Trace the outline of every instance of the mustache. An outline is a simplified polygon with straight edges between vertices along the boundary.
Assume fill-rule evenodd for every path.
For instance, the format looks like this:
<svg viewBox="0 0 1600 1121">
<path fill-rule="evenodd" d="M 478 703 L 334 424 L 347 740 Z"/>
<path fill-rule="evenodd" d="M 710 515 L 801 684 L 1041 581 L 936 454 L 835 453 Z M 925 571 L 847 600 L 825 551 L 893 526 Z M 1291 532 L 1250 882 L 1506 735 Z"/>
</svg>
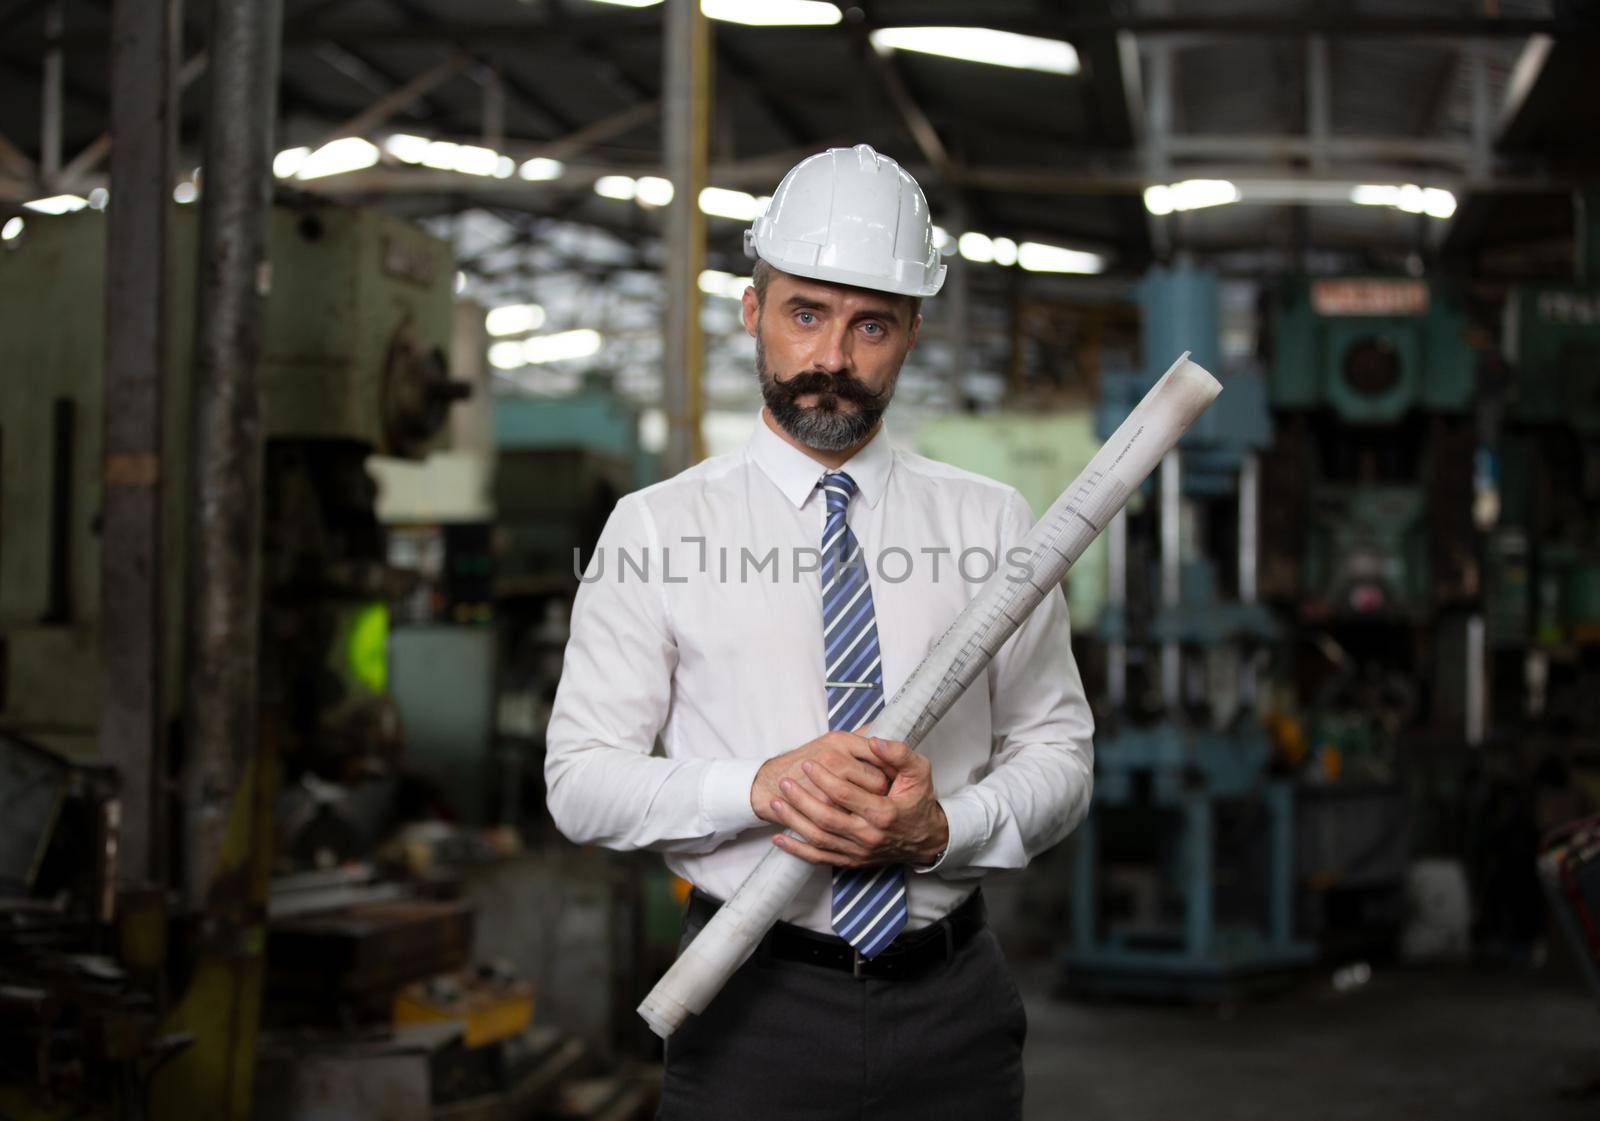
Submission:
<svg viewBox="0 0 1600 1121">
<path fill-rule="evenodd" d="M 867 407 L 876 407 L 887 400 L 888 391 L 875 391 L 849 374 L 842 371 L 824 371 L 815 370 L 799 373 L 785 380 L 771 379 L 771 389 L 789 403 L 805 395 L 829 395 Z"/>
</svg>

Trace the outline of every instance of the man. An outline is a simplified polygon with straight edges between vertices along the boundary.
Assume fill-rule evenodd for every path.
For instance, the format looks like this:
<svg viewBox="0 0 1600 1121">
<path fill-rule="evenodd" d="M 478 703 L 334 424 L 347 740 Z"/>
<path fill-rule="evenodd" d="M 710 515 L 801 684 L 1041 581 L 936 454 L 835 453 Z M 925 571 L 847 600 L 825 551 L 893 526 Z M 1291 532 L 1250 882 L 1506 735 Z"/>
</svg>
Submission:
<svg viewBox="0 0 1600 1121">
<path fill-rule="evenodd" d="M 1031 511 L 1013 488 L 891 447 L 880 423 L 920 324 L 919 303 L 944 280 L 923 193 L 896 163 L 864 145 L 814 155 L 789 172 L 745 242 L 757 265 L 742 304 L 765 403 L 749 445 L 621 500 L 607 523 L 573 608 L 571 639 L 547 738 L 548 807 L 572 841 L 664 851 L 670 868 L 695 885 L 684 935 L 690 939 L 774 843 L 818 866 L 779 924 L 705 1011 L 669 1038 L 661 1119 L 704 1121 L 832 1117 L 1001 1119 L 1020 1117 L 1025 1014 L 993 936 L 985 927 L 978 882 L 986 871 L 1022 866 L 1081 822 L 1090 799 L 1092 722 L 1070 648 L 1064 596 L 1055 589 L 915 751 L 871 736 L 869 723 L 987 578 L 1023 578 L 1008 553 L 1032 527 Z"/>
</svg>

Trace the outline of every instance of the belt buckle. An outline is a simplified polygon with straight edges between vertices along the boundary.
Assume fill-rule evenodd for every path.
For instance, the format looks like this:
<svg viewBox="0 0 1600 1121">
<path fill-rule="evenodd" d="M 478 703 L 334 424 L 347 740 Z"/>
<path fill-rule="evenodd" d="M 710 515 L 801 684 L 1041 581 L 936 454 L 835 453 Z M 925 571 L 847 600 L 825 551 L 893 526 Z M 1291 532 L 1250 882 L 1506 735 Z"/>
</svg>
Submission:
<svg viewBox="0 0 1600 1121">
<path fill-rule="evenodd" d="M 853 975 L 856 979 L 864 979 L 864 975 L 862 971 L 864 962 L 868 960 L 863 957 L 858 949 L 852 947 L 853 959 L 852 971 Z"/>
</svg>

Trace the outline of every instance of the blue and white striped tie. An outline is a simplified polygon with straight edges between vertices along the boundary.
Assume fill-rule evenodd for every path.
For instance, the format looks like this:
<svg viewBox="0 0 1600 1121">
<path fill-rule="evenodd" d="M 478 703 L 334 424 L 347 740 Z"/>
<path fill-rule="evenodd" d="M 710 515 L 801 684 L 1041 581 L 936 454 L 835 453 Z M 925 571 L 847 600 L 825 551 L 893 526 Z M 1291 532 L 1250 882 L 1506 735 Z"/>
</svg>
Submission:
<svg viewBox="0 0 1600 1121">
<path fill-rule="evenodd" d="M 846 472 L 826 473 L 818 484 L 825 493 L 827 514 L 823 535 L 821 575 L 824 636 L 824 660 L 829 729 L 853 731 L 876 717 L 884 705 L 880 650 L 867 567 L 846 516 L 850 499 L 857 491 L 856 483 Z M 834 869 L 832 899 L 832 928 L 865 958 L 875 957 L 905 926 L 907 915 L 905 866 L 883 865 L 875 867 Z"/>
</svg>

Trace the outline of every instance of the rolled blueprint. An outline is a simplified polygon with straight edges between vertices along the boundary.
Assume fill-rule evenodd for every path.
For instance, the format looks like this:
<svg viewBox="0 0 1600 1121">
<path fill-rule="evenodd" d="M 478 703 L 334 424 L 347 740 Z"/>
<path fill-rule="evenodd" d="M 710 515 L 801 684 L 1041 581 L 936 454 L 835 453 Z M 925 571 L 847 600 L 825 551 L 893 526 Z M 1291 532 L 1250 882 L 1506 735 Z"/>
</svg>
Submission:
<svg viewBox="0 0 1600 1121">
<path fill-rule="evenodd" d="M 1053 590 L 1090 542 L 1104 529 L 1198 416 L 1221 391 L 1221 384 L 1184 353 L 1168 370 L 1041 519 L 1019 547 L 1028 551 L 1027 579 L 1019 579 L 1014 571 L 996 572 L 965 607 L 871 725 L 872 735 L 916 747 L 1040 602 Z M 801 888 L 815 866 L 774 846 L 695 938 L 637 1009 L 658 1037 L 669 1037 L 689 1014 L 701 1012 L 753 950 Z"/>
</svg>

